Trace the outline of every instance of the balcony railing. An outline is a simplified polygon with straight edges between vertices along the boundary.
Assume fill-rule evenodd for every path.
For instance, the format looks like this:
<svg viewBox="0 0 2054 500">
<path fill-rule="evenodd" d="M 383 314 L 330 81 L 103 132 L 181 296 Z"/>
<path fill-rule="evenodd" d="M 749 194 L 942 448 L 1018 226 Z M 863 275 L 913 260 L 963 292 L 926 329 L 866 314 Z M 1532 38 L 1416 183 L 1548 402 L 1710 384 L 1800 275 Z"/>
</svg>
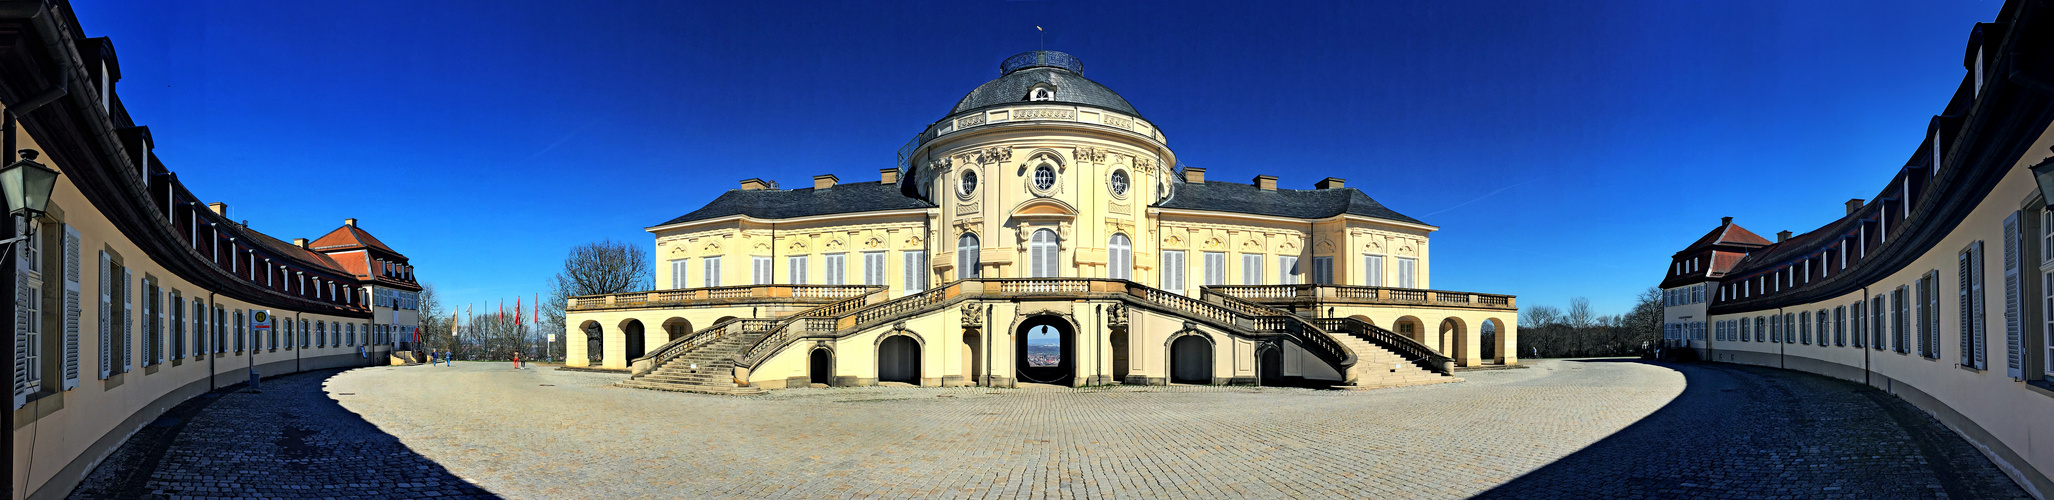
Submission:
<svg viewBox="0 0 2054 500">
<path fill-rule="evenodd" d="M 1262 303 L 1344 303 L 1438 307 L 1442 306 L 1508 309 L 1516 309 L 1516 296 L 1506 295 L 1420 289 L 1317 284 L 1293 285 L 1221 286 L 1210 286 L 1205 288 L 1221 295 Z"/>
<path fill-rule="evenodd" d="M 754 299 L 793 299 L 797 302 L 828 302 L 861 296 L 884 287 L 873 286 L 801 285 L 754 285 L 747 286 L 713 287 L 648 291 L 572 297 L 567 305 L 568 310 L 580 310 L 671 305 L 686 305 L 696 302 L 706 302 Z"/>
</svg>

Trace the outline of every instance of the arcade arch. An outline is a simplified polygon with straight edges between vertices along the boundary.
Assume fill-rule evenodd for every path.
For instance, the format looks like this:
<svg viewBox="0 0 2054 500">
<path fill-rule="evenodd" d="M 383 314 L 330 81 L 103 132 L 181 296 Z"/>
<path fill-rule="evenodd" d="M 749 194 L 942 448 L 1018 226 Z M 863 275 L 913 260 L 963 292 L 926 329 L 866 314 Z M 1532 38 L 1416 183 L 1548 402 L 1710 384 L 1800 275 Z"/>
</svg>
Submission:
<svg viewBox="0 0 2054 500">
<path fill-rule="evenodd" d="M 1170 382 L 1181 384 L 1204 384 L 1209 385 L 1213 383 L 1213 365 L 1214 347 L 1210 339 L 1203 335 L 1187 333 L 1172 338 L 1168 345 L 1168 354 Z"/>
</svg>

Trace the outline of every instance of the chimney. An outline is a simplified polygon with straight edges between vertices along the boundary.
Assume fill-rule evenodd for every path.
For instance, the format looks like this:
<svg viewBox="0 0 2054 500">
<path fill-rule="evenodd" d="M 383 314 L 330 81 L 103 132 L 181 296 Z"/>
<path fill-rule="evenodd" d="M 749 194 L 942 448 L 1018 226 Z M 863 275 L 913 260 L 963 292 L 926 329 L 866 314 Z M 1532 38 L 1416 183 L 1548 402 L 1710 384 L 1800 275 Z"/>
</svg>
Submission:
<svg viewBox="0 0 2054 500">
<path fill-rule="evenodd" d="M 1315 183 L 1316 189 L 1341 189 L 1345 187 L 1345 183 L 1344 179 L 1329 177 Z"/>
<path fill-rule="evenodd" d="M 1733 217 L 1728 217 L 1721 217 L 1721 221 L 1722 219 L 1721 226 L 1731 225 Z"/>
<path fill-rule="evenodd" d="M 1253 180 L 1254 185 L 1263 190 L 1268 190 L 1272 191 L 1276 190 L 1276 177 L 1268 175 L 1257 175 Z"/>
<path fill-rule="evenodd" d="M 1787 230 L 1777 232 L 1778 239 L 1777 240 L 1778 243 L 1788 240 L 1792 236 L 1792 232 Z"/>
<path fill-rule="evenodd" d="M 898 181 L 899 170 L 895 168 L 880 169 L 880 184 L 896 184 Z"/>
<path fill-rule="evenodd" d="M 1864 201 L 1863 199 L 1851 199 L 1846 202 L 1846 214 L 1851 215 L 1860 210 L 1863 205 Z"/>
<path fill-rule="evenodd" d="M 763 190 L 769 188 L 769 183 L 758 178 L 751 178 L 740 181 L 740 189 L 745 191 L 750 190 Z"/>
<path fill-rule="evenodd" d="M 819 175 L 813 177 L 814 182 L 813 187 L 816 189 L 822 189 L 834 187 L 838 182 L 838 177 L 831 174 Z"/>
<path fill-rule="evenodd" d="M 208 203 L 209 209 L 218 215 L 225 217 L 227 210 L 227 204 L 220 202 Z"/>
<path fill-rule="evenodd" d="M 357 218 L 347 218 L 343 221 L 345 226 L 354 227 L 357 225 Z"/>
<path fill-rule="evenodd" d="M 1182 169 L 1183 173 L 1184 182 L 1189 183 L 1202 183 L 1205 181 L 1204 168 L 1190 167 L 1187 166 Z"/>
<path fill-rule="evenodd" d="M 293 241 L 294 245 L 301 248 L 306 248 L 308 244 L 308 240 L 305 238 L 295 238 Z"/>
</svg>

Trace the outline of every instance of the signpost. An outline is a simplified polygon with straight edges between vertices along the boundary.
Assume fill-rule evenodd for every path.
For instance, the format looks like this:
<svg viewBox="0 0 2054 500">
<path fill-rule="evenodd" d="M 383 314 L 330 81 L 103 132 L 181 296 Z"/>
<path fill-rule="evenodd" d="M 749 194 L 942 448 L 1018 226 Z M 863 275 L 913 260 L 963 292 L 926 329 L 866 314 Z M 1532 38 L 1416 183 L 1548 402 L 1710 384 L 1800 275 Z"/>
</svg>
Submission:
<svg viewBox="0 0 2054 500">
<path fill-rule="evenodd" d="M 552 333 L 547 335 L 547 341 L 545 345 L 545 356 L 544 354 L 545 361 L 549 360 L 553 360 L 553 343 L 556 337 L 556 334 Z"/>
<path fill-rule="evenodd" d="M 254 359 L 257 352 L 258 339 L 266 338 L 265 334 L 269 333 L 272 327 L 272 314 L 267 310 L 256 310 L 251 312 L 250 318 L 251 340 L 248 358 L 249 362 L 249 391 L 259 391 L 260 374 L 254 366 Z"/>
</svg>

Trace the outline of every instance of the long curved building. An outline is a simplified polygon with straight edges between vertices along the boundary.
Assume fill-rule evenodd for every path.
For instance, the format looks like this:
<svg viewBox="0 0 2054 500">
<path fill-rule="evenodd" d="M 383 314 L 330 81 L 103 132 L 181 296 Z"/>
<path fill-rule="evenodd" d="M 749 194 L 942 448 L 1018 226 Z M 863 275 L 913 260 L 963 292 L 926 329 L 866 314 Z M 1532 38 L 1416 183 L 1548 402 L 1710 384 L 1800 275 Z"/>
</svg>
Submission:
<svg viewBox="0 0 2054 500">
<path fill-rule="evenodd" d="M 1930 121 L 1924 138 L 1871 198 L 1848 200 L 1844 216 L 1800 235 L 1782 231 L 1772 241 L 1727 219 L 1674 255 L 1660 285 L 1664 294 L 1668 342 L 1714 361 L 1779 367 L 1861 382 L 1893 394 L 1925 410 L 1975 444 L 2022 485 L 2042 498 L 2054 489 L 2048 478 L 2054 467 L 2054 343 L 2054 219 L 2042 187 L 2054 182 L 2054 36 L 2054 13 L 2042 2 L 2010 1 L 1995 22 L 1976 24 L 1970 32 L 1962 63 L 1967 72 L 1948 103 Z"/>
<path fill-rule="evenodd" d="M 1002 60 L 997 77 L 976 87 L 896 152 L 897 167 L 882 170 L 875 181 L 843 182 L 835 175 L 816 176 L 810 186 L 787 189 L 753 178 L 691 211 L 651 226 L 659 290 L 573 298 L 567 306 L 569 345 L 570 364 L 629 372 L 628 386 L 734 394 L 797 386 L 913 385 L 1296 384 L 1365 388 L 1453 381 L 1453 367 L 1516 363 L 1516 305 L 1509 295 L 1433 290 L 1428 235 L 1439 228 L 1400 213 L 1331 176 L 1306 189 L 1281 188 L 1273 175 L 1254 175 L 1249 183 L 1209 181 L 1201 168 L 1181 168 L 1163 131 L 1120 94 L 1086 77 L 1079 58 L 1059 51 L 1029 51 Z"/>
</svg>

